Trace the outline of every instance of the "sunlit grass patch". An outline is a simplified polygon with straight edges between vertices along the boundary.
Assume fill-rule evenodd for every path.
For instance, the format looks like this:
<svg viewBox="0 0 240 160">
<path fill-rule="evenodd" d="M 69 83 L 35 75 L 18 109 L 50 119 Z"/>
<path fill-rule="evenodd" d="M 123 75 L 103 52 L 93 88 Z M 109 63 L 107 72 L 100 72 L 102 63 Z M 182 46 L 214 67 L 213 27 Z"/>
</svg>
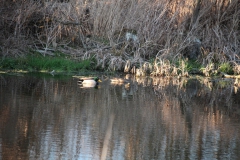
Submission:
<svg viewBox="0 0 240 160">
<path fill-rule="evenodd" d="M 8 58 L 2 59 L 1 63 L 0 64 L 1 69 L 6 70 L 4 69 L 17 70 L 31 71 L 30 72 L 36 71 L 47 72 L 53 70 L 61 72 L 68 71 L 74 71 L 85 70 L 89 70 L 93 68 L 93 65 L 91 65 L 91 59 L 88 59 L 79 61 L 75 61 L 63 58 L 64 57 L 51 57 L 33 56 L 25 56 L 27 57 L 17 58 Z"/>
<path fill-rule="evenodd" d="M 220 64 L 218 69 L 221 73 L 222 72 L 229 74 L 233 74 L 234 73 L 233 68 L 227 61 L 226 63 L 224 63 Z"/>
</svg>

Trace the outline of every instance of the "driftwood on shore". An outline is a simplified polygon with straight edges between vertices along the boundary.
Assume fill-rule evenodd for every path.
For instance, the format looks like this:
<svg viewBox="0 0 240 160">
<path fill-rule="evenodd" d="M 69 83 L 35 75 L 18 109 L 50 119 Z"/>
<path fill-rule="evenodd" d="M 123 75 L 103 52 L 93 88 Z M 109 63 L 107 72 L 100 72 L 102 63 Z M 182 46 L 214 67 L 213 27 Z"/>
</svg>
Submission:
<svg viewBox="0 0 240 160">
<path fill-rule="evenodd" d="M 229 75 L 225 73 L 221 72 L 223 73 L 221 73 L 224 78 L 229 78 L 240 79 L 240 75 Z"/>
</svg>

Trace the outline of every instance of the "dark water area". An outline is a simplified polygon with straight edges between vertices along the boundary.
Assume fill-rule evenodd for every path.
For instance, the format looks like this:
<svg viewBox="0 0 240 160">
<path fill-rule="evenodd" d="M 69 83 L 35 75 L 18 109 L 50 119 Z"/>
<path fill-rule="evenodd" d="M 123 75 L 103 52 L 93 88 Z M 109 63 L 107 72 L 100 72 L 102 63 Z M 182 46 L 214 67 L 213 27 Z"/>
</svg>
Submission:
<svg viewBox="0 0 240 160">
<path fill-rule="evenodd" d="M 66 160 L 70 159 L 93 160 L 104 159 L 123 160 L 184 159 L 227 159 L 234 160 L 240 159 L 240 97 L 239 88 L 233 86 L 233 80 L 227 79 L 214 80 L 197 78 L 189 79 L 149 78 L 143 78 L 129 77 L 128 83 L 111 83 L 108 76 L 99 76 L 103 82 L 96 88 L 83 88 L 77 84 L 77 79 L 70 77 L 46 75 L 26 75 L 19 76 L 0 75 L 0 159 L 4 160 L 13 159 L 23 159 Z"/>
</svg>

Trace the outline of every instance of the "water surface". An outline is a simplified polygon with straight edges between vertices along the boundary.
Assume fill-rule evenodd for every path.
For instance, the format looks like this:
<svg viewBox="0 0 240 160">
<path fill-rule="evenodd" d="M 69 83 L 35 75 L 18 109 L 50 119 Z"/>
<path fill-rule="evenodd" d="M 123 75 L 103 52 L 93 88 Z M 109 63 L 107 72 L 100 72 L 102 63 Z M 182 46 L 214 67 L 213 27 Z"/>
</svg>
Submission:
<svg viewBox="0 0 240 160">
<path fill-rule="evenodd" d="M 0 75 L 0 159 L 49 159 L 53 160 L 60 159 L 88 159 L 92 160 L 105 159 L 121 160 L 172 159 L 240 159 L 240 96 L 238 88 L 234 87 L 231 80 L 221 80 L 197 79 L 141 78 L 131 77 L 129 81 L 130 85 L 116 83 L 112 85 L 108 76 L 101 76 L 102 82 L 98 88 L 82 88 L 77 83 L 77 79 L 67 77 L 28 75 L 19 76 Z"/>
</svg>

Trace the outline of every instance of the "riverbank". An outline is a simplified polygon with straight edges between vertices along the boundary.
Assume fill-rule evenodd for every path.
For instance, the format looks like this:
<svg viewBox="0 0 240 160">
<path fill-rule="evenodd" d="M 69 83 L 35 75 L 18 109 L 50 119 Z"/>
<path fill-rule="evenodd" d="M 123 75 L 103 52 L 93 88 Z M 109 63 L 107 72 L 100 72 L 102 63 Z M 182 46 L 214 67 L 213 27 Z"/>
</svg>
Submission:
<svg viewBox="0 0 240 160">
<path fill-rule="evenodd" d="M 109 2 L 92 0 L 94 1 L 84 3 L 79 1 L 56 2 L 34 1 L 30 0 L 10 1 L 5 0 L 0 5 L 1 13 L 0 34 L 3 38 L 0 41 L 0 51 L 1 61 L 0 66 L 2 70 L 12 70 L 45 71 L 50 72 L 53 70 L 60 72 L 64 71 L 97 70 L 102 70 L 110 72 L 116 71 L 135 74 L 137 76 L 143 76 L 147 75 L 158 76 L 187 76 L 190 74 L 198 74 L 206 76 L 214 76 L 221 72 L 229 74 L 240 74 L 239 36 L 240 28 L 238 17 L 240 16 L 239 4 L 238 0 L 229 0 L 222 2 L 214 2 L 198 0 L 189 0 L 179 3 L 178 0 L 170 1 L 166 0 L 162 1 L 115 1 Z M 16 10 L 20 12 L 12 12 Z"/>
<path fill-rule="evenodd" d="M 56 57 L 49 57 L 51 56 L 44 57 L 40 55 L 34 54 L 30 54 L 32 55 L 27 55 L 22 57 L 14 58 L 11 57 L 1 58 L 0 67 L 1 70 L 7 70 L 14 71 L 21 70 L 31 72 L 42 72 L 46 71 L 46 72 L 54 70 L 57 72 L 72 72 L 82 70 L 90 70 L 95 69 L 91 65 L 92 61 L 89 59 L 79 61 L 75 61 L 71 60 L 67 57 L 60 56 Z"/>
<path fill-rule="evenodd" d="M 103 72 L 103 71 L 111 73 L 114 72 L 130 73 L 139 76 L 180 76 L 187 77 L 191 74 L 195 74 L 209 77 L 210 76 L 215 76 L 222 72 L 227 74 L 234 75 L 234 68 L 229 64 L 231 63 L 213 64 L 213 63 L 206 67 L 202 66 L 198 61 L 196 61 L 185 59 L 180 59 L 176 61 L 171 61 L 167 59 L 155 59 L 153 62 L 143 61 L 141 65 L 138 65 L 130 67 L 128 63 L 118 69 L 114 66 L 115 64 L 104 69 L 97 62 L 102 59 L 97 59 L 97 52 L 90 57 L 84 59 L 78 58 L 78 59 L 71 57 L 68 55 L 58 51 L 52 54 L 54 55 L 44 57 L 39 53 L 35 52 L 27 54 L 25 56 L 14 58 L 16 57 L 1 57 L 0 66 L 0 70 L 3 72 L 53 72 L 63 73 L 70 72 L 74 73 L 79 72 L 89 72 L 98 71 Z M 120 56 L 116 58 L 123 58 Z"/>
</svg>

